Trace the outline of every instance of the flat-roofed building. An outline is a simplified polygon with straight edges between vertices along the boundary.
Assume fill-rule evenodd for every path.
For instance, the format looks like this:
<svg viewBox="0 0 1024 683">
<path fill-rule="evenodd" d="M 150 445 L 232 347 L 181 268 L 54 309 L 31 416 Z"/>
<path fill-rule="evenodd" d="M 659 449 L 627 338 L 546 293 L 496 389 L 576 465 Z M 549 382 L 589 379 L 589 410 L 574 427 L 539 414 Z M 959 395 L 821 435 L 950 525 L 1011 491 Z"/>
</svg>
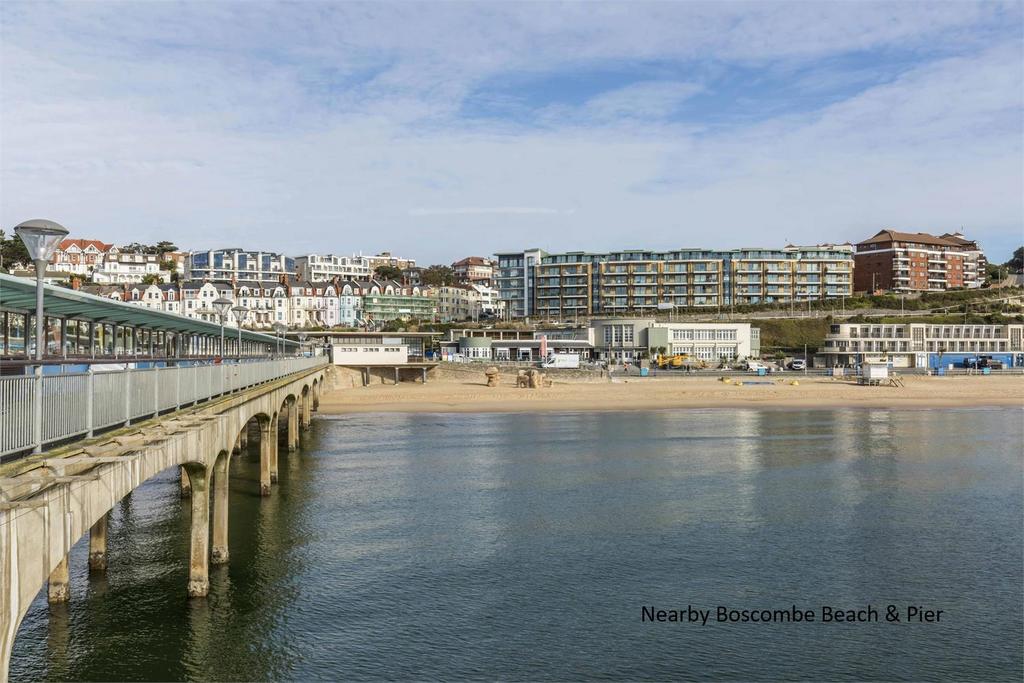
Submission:
<svg viewBox="0 0 1024 683">
<path fill-rule="evenodd" d="M 824 352 L 818 354 L 828 367 L 848 367 L 868 363 L 886 362 L 898 368 L 936 368 L 963 365 L 966 360 L 986 355 L 1008 367 L 1021 367 L 1024 363 L 1024 325 L 942 324 L 915 323 L 897 324 L 855 323 L 839 323 L 831 325 L 825 341 Z"/>
<path fill-rule="evenodd" d="M 186 279 L 230 280 L 262 280 L 277 279 L 284 275 L 295 275 L 296 271 L 295 259 L 273 252 L 235 248 L 200 251 L 192 251 L 187 254 L 185 265 Z"/>
<path fill-rule="evenodd" d="M 810 301 L 851 296 L 853 291 L 853 249 L 850 245 L 788 246 L 782 249 L 737 249 L 725 251 L 687 249 L 665 252 L 631 250 L 604 253 L 572 252 L 549 254 L 538 250 L 497 255 L 499 290 L 511 317 L 535 316 L 555 321 L 594 315 L 642 315 L 677 309 L 708 309 L 726 306 Z"/>
<path fill-rule="evenodd" d="M 733 362 L 760 356 L 760 339 L 759 330 L 748 323 L 729 323 L 725 322 L 703 323 L 659 322 L 652 318 L 609 318 L 592 320 L 595 356 L 601 360 L 631 362 L 660 354 L 684 354 L 707 363 Z"/>
<path fill-rule="evenodd" d="M 324 281 L 339 278 L 345 280 L 369 280 L 373 274 L 373 267 L 368 257 L 358 256 L 340 256 L 332 254 L 309 254 L 295 258 L 295 263 L 298 276 L 302 279 L 313 281 Z"/>
<path fill-rule="evenodd" d="M 546 253 L 539 249 L 528 249 L 521 251 L 495 254 L 497 265 L 495 279 L 500 298 L 505 302 L 505 312 L 508 317 L 520 318 L 532 315 L 534 311 L 534 288 L 535 268 Z"/>
</svg>

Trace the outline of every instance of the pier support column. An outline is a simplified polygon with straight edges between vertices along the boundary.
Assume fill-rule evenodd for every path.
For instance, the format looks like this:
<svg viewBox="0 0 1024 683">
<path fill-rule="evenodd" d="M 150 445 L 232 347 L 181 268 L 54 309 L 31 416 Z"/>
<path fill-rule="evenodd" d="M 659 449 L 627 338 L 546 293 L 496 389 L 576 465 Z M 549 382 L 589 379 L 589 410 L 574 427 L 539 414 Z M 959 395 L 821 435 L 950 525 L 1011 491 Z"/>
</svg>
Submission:
<svg viewBox="0 0 1024 683">
<path fill-rule="evenodd" d="M 180 466 L 180 494 L 181 498 L 189 498 L 191 495 L 191 484 L 185 466 Z"/>
<path fill-rule="evenodd" d="M 422 378 L 422 383 L 425 384 L 427 380 L 427 372 L 426 368 L 421 368 Z"/>
<path fill-rule="evenodd" d="M 52 604 L 67 602 L 70 596 L 69 581 L 69 573 L 68 558 L 66 554 L 59 564 L 54 568 L 49 577 L 48 588 L 48 602 Z"/>
<path fill-rule="evenodd" d="M 312 400 L 311 399 L 311 390 L 307 390 L 302 396 L 301 427 L 304 429 L 308 429 L 311 425 Z"/>
<path fill-rule="evenodd" d="M 397 386 L 399 383 L 399 369 L 396 365 L 393 369 L 394 371 L 394 384 Z"/>
<path fill-rule="evenodd" d="M 229 561 L 228 536 L 229 474 L 229 456 L 225 454 L 218 458 L 214 467 L 213 492 L 213 537 L 210 563 L 215 565 L 224 564 Z"/>
<path fill-rule="evenodd" d="M 106 570 L 107 566 L 106 550 L 107 548 L 107 535 L 109 512 L 99 519 L 90 529 L 89 542 L 89 552 L 88 563 L 90 571 L 95 572 L 102 572 Z"/>
<path fill-rule="evenodd" d="M 239 454 L 241 451 L 241 430 L 236 437 L 236 439 L 231 452 L 233 454 Z"/>
<path fill-rule="evenodd" d="M 273 435 L 272 444 L 270 452 L 270 479 L 272 483 L 278 482 L 278 460 L 280 445 L 279 446 L 280 413 L 272 419 L 272 431 Z"/>
<path fill-rule="evenodd" d="M 188 597 L 205 597 L 209 590 L 208 568 L 209 562 L 209 506 L 210 496 L 208 471 L 204 466 L 196 464 L 186 465 L 192 486 L 191 507 L 191 535 L 189 569 L 189 579 L 187 589 Z"/>
<path fill-rule="evenodd" d="M 287 448 L 290 453 L 298 449 L 299 442 L 299 429 L 298 398 L 288 404 L 287 429 Z"/>
<path fill-rule="evenodd" d="M 260 496 L 269 496 L 271 492 L 271 460 L 277 458 L 272 456 L 272 450 L 276 451 L 278 437 L 276 427 L 276 420 L 260 421 Z"/>
</svg>

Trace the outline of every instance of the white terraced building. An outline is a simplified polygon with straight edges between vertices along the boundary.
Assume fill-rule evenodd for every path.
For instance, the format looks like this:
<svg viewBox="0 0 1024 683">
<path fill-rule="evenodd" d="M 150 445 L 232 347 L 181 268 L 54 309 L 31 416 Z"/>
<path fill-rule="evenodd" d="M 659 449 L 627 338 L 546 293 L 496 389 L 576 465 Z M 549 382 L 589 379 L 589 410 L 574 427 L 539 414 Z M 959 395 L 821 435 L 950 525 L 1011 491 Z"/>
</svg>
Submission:
<svg viewBox="0 0 1024 683">
<path fill-rule="evenodd" d="M 957 324 L 941 325 L 921 323 L 892 324 L 853 323 L 832 324 L 826 338 L 824 353 L 817 354 L 828 367 L 849 367 L 864 363 L 888 363 L 897 368 L 937 368 L 964 367 L 965 360 L 970 365 L 974 358 L 987 356 L 1002 363 L 1006 367 L 1021 367 L 1024 363 L 1024 325 L 1011 325 Z"/>
</svg>

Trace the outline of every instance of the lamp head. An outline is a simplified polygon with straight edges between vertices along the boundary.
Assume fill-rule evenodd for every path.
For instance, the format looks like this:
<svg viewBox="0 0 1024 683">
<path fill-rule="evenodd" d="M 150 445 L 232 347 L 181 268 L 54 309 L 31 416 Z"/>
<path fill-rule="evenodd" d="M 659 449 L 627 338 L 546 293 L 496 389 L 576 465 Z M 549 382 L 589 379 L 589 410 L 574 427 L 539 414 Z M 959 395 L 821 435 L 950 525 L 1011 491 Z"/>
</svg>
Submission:
<svg viewBox="0 0 1024 683">
<path fill-rule="evenodd" d="M 231 308 L 231 310 L 234 314 L 236 319 L 239 323 L 243 321 L 250 309 L 242 305 L 237 305 Z"/>
<path fill-rule="evenodd" d="M 49 261 L 59 244 L 70 233 L 67 229 L 55 222 L 43 219 L 33 219 L 24 222 L 15 227 L 14 231 L 25 245 L 30 257 L 35 261 Z"/>
<path fill-rule="evenodd" d="M 232 301 L 223 297 L 214 300 L 213 305 L 216 310 L 221 317 L 224 317 L 230 309 L 232 305 Z"/>
</svg>

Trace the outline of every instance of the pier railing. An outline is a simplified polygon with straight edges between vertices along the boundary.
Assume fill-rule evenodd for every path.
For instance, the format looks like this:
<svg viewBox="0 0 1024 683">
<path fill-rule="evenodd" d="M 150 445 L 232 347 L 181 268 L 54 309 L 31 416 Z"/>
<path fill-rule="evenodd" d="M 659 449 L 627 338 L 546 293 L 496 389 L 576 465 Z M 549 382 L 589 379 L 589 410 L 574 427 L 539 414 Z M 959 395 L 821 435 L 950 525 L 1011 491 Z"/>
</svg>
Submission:
<svg viewBox="0 0 1024 683">
<path fill-rule="evenodd" d="M 0 378 L 0 459 L 26 451 L 41 451 L 45 445 L 77 437 L 91 437 L 96 430 L 127 425 L 131 422 L 271 381 L 326 364 L 323 357 L 293 358 L 160 368 L 104 370 L 97 369 L 82 373 L 42 374 Z"/>
</svg>

